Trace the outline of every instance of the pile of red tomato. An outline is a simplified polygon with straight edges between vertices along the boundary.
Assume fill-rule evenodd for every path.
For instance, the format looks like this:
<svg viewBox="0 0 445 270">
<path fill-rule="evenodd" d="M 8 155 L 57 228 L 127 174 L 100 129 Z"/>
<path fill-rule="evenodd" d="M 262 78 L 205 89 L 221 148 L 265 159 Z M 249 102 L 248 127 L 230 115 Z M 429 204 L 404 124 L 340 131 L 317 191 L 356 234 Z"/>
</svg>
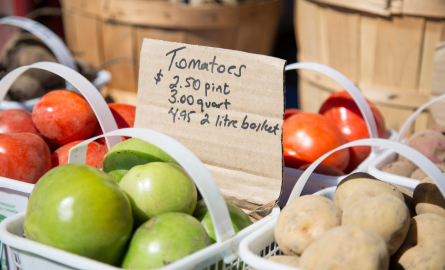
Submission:
<svg viewBox="0 0 445 270">
<path fill-rule="evenodd" d="M 312 113 L 305 113 L 296 109 L 287 109 L 284 116 L 283 133 L 283 145 L 285 166 L 303 170 L 324 154 L 348 142 L 366 138 L 369 138 L 369 133 L 362 115 L 357 105 L 347 91 L 341 91 L 333 94 L 324 102 L 320 109 L 318 114 Z M 317 168 L 316 172 L 328 175 L 337 176 L 352 172 L 370 153 L 372 149 L 368 146 L 359 146 L 337 151 L 323 161 L 321 165 Z M 376 121 L 379 138 L 385 138 L 386 132 L 384 120 L 381 114 L 375 105 L 367 100 Z"/>
<path fill-rule="evenodd" d="M 0 111 L 0 165 L 0 176 L 34 184 L 44 174 L 52 168 L 67 163 L 69 150 L 76 145 L 89 138 L 102 134 L 102 130 L 92 109 L 83 96 L 74 92 L 65 90 L 58 90 L 49 93 L 42 97 L 35 106 L 32 113 L 18 109 Z M 136 107 L 124 104 L 112 103 L 108 105 L 116 121 L 118 128 L 124 128 L 133 127 Z M 104 139 L 100 139 L 95 142 L 89 144 L 87 151 L 87 165 L 101 168 L 103 157 L 108 151 Z"/>
</svg>

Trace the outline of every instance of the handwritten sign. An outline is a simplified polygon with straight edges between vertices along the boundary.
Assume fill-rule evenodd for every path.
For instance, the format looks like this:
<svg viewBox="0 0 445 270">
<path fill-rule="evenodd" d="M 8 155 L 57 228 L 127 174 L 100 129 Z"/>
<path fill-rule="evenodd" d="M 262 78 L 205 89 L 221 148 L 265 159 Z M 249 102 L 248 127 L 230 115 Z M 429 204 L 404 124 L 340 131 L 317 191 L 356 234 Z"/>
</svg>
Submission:
<svg viewBox="0 0 445 270">
<path fill-rule="evenodd" d="M 270 207 L 278 200 L 281 192 L 283 173 L 282 150 L 282 130 L 284 106 L 284 60 L 236 51 L 148 39 L 144 39 L 142 49 L 140 63 L 138 96 L 135 126 L 153 129 L 173 137 L 194 152 L 212 173 L 226 199 L 249 211 L 257 211 L 265 206 Z"/>
</svg>

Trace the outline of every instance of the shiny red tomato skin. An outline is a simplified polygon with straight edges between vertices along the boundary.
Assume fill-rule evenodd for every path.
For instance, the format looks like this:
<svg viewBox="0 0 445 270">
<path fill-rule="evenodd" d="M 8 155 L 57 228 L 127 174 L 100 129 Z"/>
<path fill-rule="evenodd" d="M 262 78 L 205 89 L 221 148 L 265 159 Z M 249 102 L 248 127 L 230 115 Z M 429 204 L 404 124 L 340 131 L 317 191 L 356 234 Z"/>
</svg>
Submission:
<svg viewBox="0 0 445 270">
<path fill-rule="evenodd" d="M 34 125 L 32 121 L 32 116 L 30 112 L 20 109 L 11 109 L 7 110 L 0 111 L 0 133 L 32 133 L 40 136 L 40 133 Z"/>
<path fill-rule="evenodd" d="M 286 120 L 283 125 L 283 139 L 284 157 L 285 165 L 288 167 L 298 168 L 305 164 L 312 163 L 324 154 L 346 143 L 346 139 L 333 122 L 320 114 L 306 113 L 302 113 L 293 115 Z M 333 153 L 321 163 L 333 166 L 341 170 L 345 169 L 349 162 L 349 152 L 347 148 Z"/>
<path fill-rule="evenodd" d="M 118 127 L 118 129 L 128 128 L 134 126 L 136 107 L 131 105 L 118 103 L 110 103 L 108 105 L 112 113 Z M 96 128 L 92 136 L 93 137 L 103 134 L 103 132 L 99 124 Z M 100 138 L 96 140 L 96 141 L 102 144 L 105 144 L 105 140 L 104 138 Z M 128 139 L 128 137 L 122 137 L 122 141 Z"/>
<path fill-rule="evenodd" d="M 97 142 L 93 142 L 89 144 L 87 149 L 86 164 L 90 166 L 95 167 L 102 169 L 102 162 L 105 155 L 108 151 L 107 147 Z M 51 157 L 52 161 L 52 168 L 62 165 L 67 164 L 68 160 L 69 150 L 84 141 L 79 139 L 79 141 L 75 141 L 65 145 L 61 147 L 54 152 Z"/>
<path fill-rule="evenodd" d="M 97 125 L 97 120 L 94 112 L 87 101 L 80 95 L 74 92 L 65 90 L 57 90 L 44 95 L 35 106 L 32 113 L 32 118 L 35 126 L 43 135 L 52 141 L 60 145 L 64 145 L 77 140 L 81 140 L 89 138 L 92 134 Z"/>
<path fill-rule="evenodd" d="M 284 115 L 283 119 L 284 117 L 284 121 L 285 120 L 291 116 L 295 114 L 304 113 L 301 110 L 293 108 L 288 108 L 290 109 L 286 109 Z"/>
<path fill-rule="evenodd" d="M 13 133 L 11 134 L 0 134 L 0 176 L 28 183 L 35 184 L 39 179 L 42 176 L 51 169 L 51 156 L 49 148 L 43 139 L 38 135 L 31 133 Z"/>
<path fill-rule="evenodd" d="M 348 141 L 349 142 L 361 139 L 369 138 L 369 133 L 364 119 L 357 105 L 347 91 L 341 91 L 332 94 L 324 103 L 320 109 L 319 113 L 325 116 L 335 123 Z M 353 170 L 368 157 L 371 151 L 371 147 L 367 146 L 350 147 L 350 163 L 344 172 L 349 173 Z M 384 139 L 386 136 L 386 129 L 383 117 L 375 105 L 368 101 L 367 101 L 375 118 L 379 137 Z"/>
</svg>

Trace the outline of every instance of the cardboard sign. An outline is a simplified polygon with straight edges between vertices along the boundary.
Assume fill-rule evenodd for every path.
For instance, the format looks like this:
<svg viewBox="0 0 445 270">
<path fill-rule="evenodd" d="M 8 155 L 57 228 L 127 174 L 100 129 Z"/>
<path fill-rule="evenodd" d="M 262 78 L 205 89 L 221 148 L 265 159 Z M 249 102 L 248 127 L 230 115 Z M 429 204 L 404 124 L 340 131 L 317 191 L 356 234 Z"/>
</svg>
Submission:
<svg viewBox="0 0 445 270">
<path fill-rule="evenodd" d="M 141 52 L 138 93 L 135 126 L 152 129 L 173 137 L 191 150 L 207 167 L 215 179 L 226 200 L 231 202 L 251 213 L 258 212 L 269 209 L 275 205 L 281 194 L 283 175 L 282 130 L 284 108 L 284 71 L 285 61 L 277 58 L 229 50 L 149 39 L 144 39 Z"/>
</svg>

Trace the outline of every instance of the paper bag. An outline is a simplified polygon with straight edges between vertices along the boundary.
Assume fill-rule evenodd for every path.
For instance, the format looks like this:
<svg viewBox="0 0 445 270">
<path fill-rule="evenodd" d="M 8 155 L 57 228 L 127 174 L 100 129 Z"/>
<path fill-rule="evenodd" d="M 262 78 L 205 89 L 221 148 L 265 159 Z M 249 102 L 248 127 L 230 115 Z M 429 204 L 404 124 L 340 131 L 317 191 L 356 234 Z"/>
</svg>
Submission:
<svg viewBox="0 0 445 270">
<path fill-rule="evenodd" d="M 276 58 L 230 50 L 149 39 L 144 39 L 141 51 L 137 105 L 135 127 L 149 128 L 161 132 L 174 138 L 190 149 L 207 167 L 215 179 L 226 200 L 242 208 L 257 220 L 276 204 L 280 197 L 283 179 L 282 127 L 285 100 L 284 89 L 284 73 L 285 61 Z"/>
</svg>

